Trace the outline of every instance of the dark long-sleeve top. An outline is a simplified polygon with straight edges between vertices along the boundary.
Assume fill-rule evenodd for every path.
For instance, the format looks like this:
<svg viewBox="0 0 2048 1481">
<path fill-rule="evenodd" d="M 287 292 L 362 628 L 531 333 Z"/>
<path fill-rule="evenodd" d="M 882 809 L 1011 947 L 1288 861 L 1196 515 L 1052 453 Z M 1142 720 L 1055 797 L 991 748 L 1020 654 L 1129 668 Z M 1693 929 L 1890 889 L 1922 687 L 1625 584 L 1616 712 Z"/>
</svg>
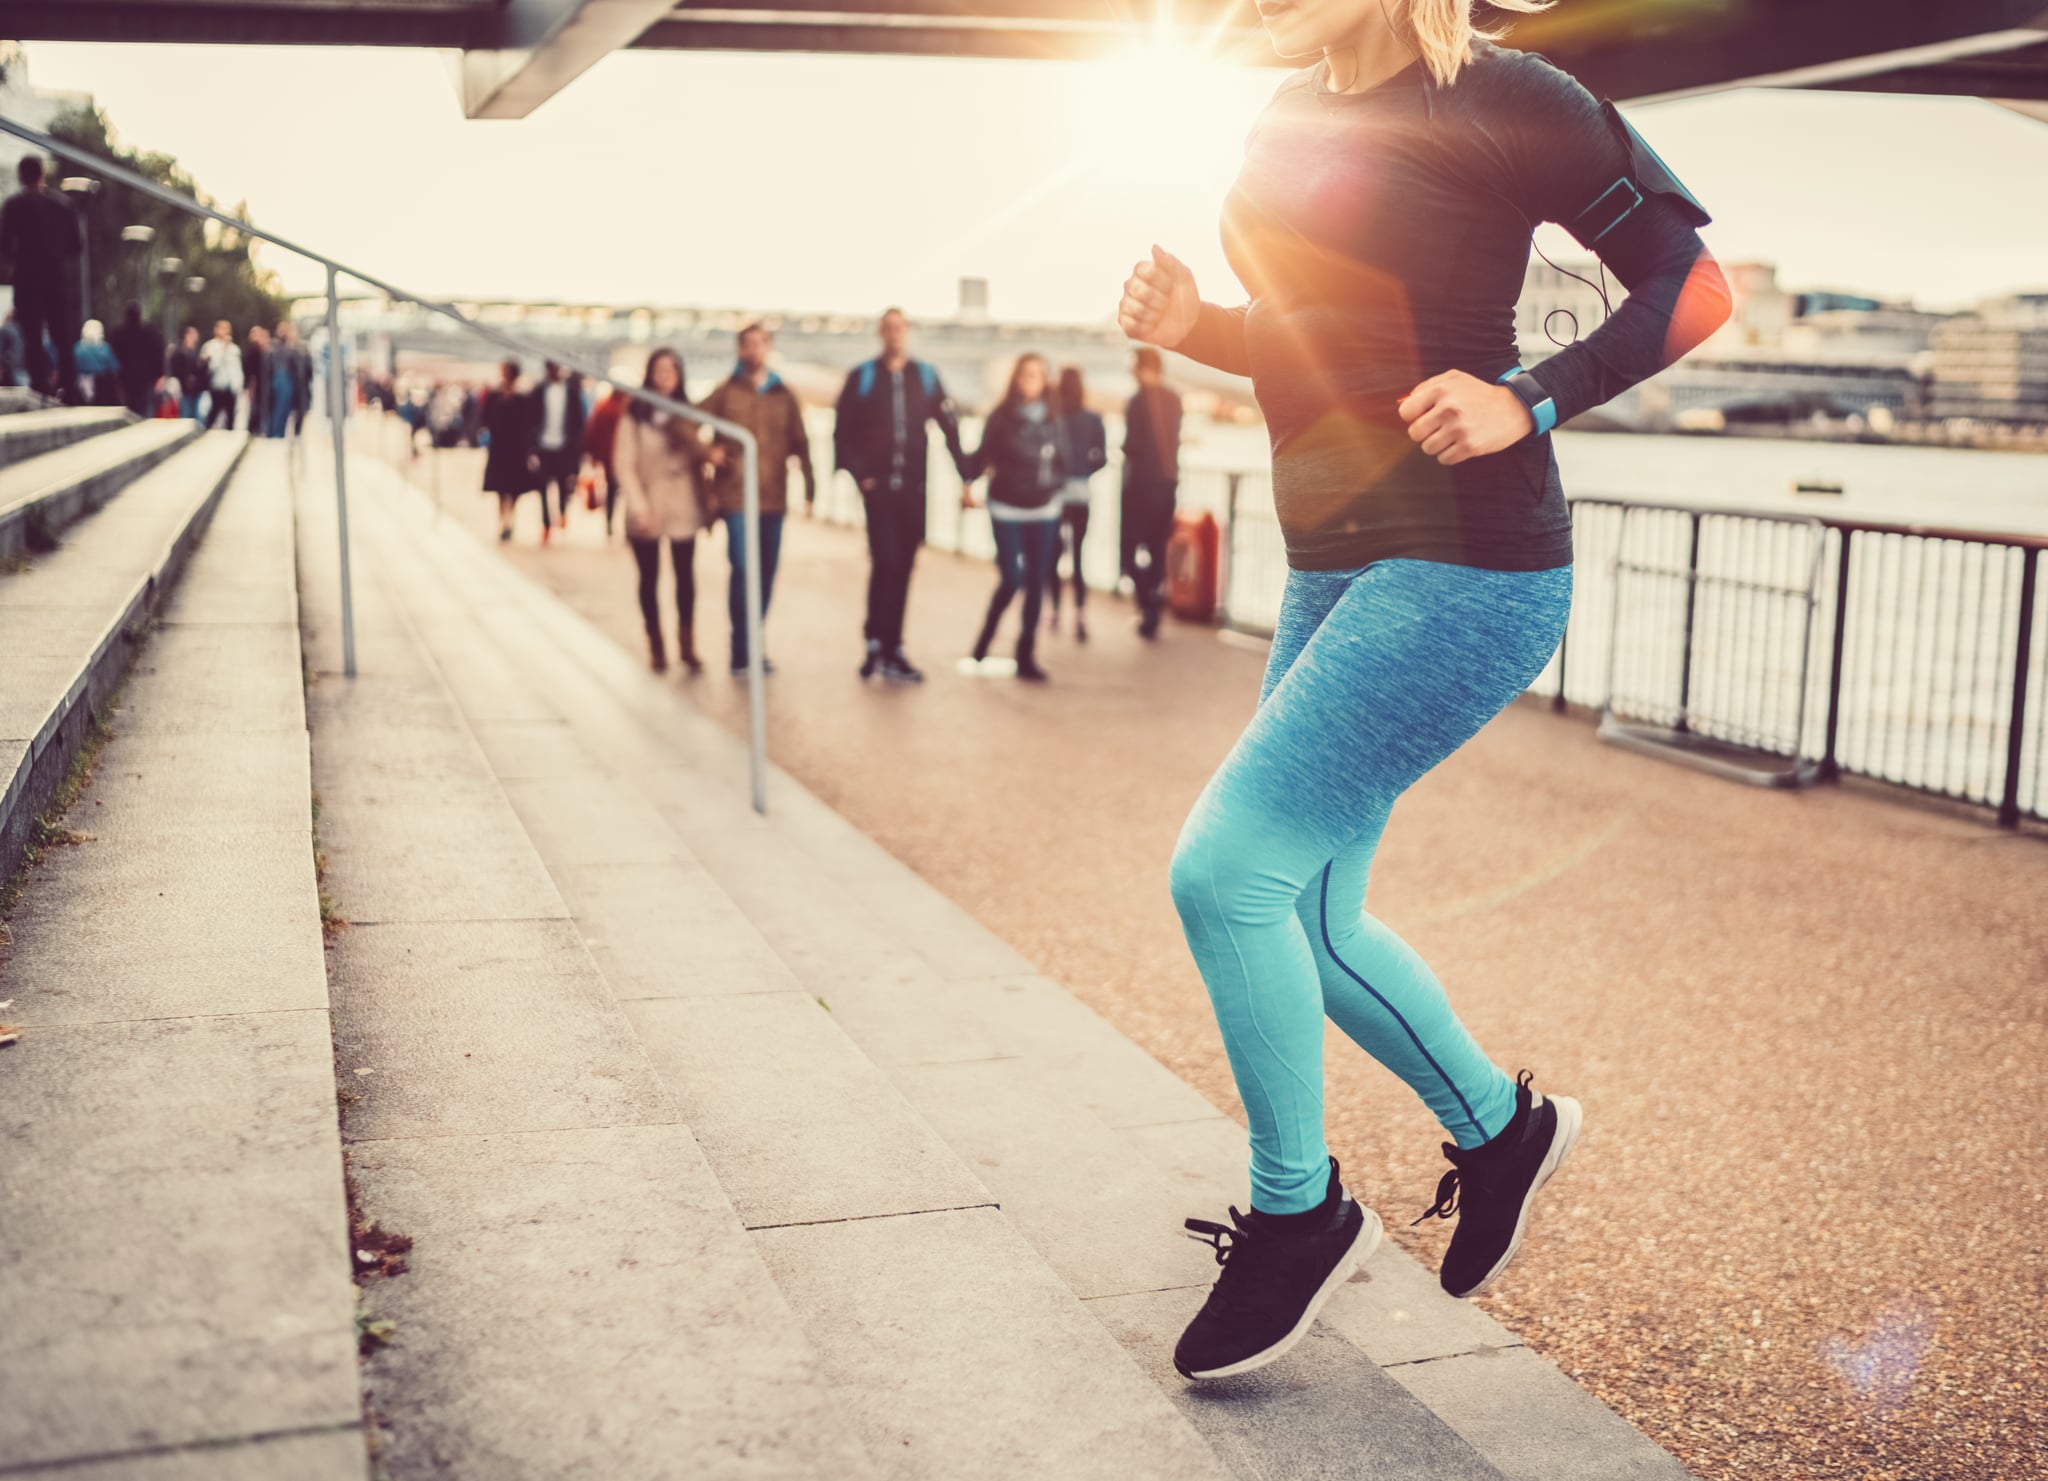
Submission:
<svg viewBox="0 0 2048 1481">
<path fill-rule="evenodd" d="M 20 190 L 0 204 L 0 261 L 7 263 L 11 282 L 18 288 L 43 295 L 70 290 L 77 269 L 71 264 L 83 248 L 77 216 L 66 201 L 46 188 Z"/>
<path fill-rule="evenodd" d="M 1161 385 L 1141 385 L 1127 405 L 1124 444 L 1124 483 L 1127 492 L 1136 495 L 1172 494 L 1177 484 L 1183 411 L 1180 395 Z"/>
<path fill-rule="evenodd" d="M 1020 404 L 1005 400 L 988 415 L 979 447 L 962 458 L 962 474 L 970 482 L 986 472 L 990 474 L 989 502 L 1024 510 L 1042 510 L 1054 502 L 1068 475 L 1065 453 L 1055 415 L 1027 416 Z"/>
<path fill-rule="evenodd" d="M 1513 325 L 1536 222 L 1567 224 L 1630 290 L 1617 312 L 1534 372 L 1561 421 L 1607 400 L 1680 358 L 1728 317 L 1728 288 L 1694 229 L 1707 218 L 1689 198 L 1653 187 L 1670 179 L 1576 81 L 1538 56 L 1475 42 L 1472 61 L 1449 87 L 1438 86 L 1418 62 L 1360 95 L 1330 94 L 1318 67 L 1289 78 L 1256 123 L 1223 215 L 1224 248 L 1251 301 L 1235 309 L 1206 304 L 1181 353 L 1252 380 L 1273 440 L 1275 502 L 1293 567 L 1348 570 L 1380 558 L 1411 557 L 1506 570 L 1550 569 L 1571 560 L 1570 522 L 1548 435 L 1532 435 L 1504 451 L 1443 468 L 1410 440 L 1396 403 L 1423 380 L 1454 368 L 1493 383 L 1521 366 Z M 1632 193 L 1607 194 L 1620 178 L 1639 182 L 1643 203 L 1610 225 Z"/>
<path fill-rule="evenodd" d="M 936 424 L 957 467 L 963 458 L 956 410 L 934 365 L 910 359 L 893 372 L 878 358 L 855 367 L 847 377 L 838 400 L 834 429 L 835 466 L 850 473 L 866 494 L 907 494 L 922 502 L 928 479 L 928 424 Z"/>
</svg>

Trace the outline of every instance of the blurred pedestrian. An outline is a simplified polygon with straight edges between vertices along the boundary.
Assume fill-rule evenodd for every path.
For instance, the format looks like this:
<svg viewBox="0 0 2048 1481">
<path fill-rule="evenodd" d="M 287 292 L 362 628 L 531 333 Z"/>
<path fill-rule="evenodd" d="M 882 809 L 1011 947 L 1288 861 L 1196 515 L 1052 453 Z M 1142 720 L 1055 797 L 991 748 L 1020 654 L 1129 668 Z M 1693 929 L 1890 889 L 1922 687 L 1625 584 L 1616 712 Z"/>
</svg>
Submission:
<svg viewBox="0 0 2048 1481">
<path fill-rule="evenodd" d="M 535 429 L 536 470 L 543 523 L 543 542 L 549 540 L 554 522 L 566 530 L 567 511 L 575 495 L 581 464 L 585 409 L 581 375 L 566 374 L 561 364 L 551 361 L 545 363 L 543 382 L 536 388 Z M 556 512 L 551 522 L 549 504 L 552 490 Z"/>
<path fill-rule="evenodd" d="M 74 372 L 77 376 L 80 402 L 94 405 L 120 405 L 119 362 L 114 350 L 107 344 L 102 324 L 96 318 L 85 322 L 73 351 Z"/>
<path fill-rule="evenodd" d="M 986 472 L 991 474 L 988 506 L 997 548 L 998 583 L 972 654 L 977 663 L 986 658 L 1004 613 L 1021 589 L 1024 596 L 1022 627 L 1016 652 L 1017 678 L 1041 683 L 1050 676 L 1035 661 L 1036 636 L 1046 584 L 1059 541 L 1061 513 L 1059 494 L 1067 476 L 1048 362 L 1035 351 L 1019 357 L 1003 399 L 987 419 L 980 446 L 964 460 L 968 487 L 962 502 L 973 505 L 972 482 Z"/>
<path fill-rule="evenodd" d="M 796 461 L 804 481 L 807 512 L 815 514 L 816 484 L 802 408 L 794 392 L 768 367 L 774 338 L 765 326 L 756 322 L 739 332 L 735 370 L 703 403 L 705 411 L 751 430 L 758 448 L 760 571 L 761 608 L 764 624 L 773 587 L 788 499 L 789 464 Z M 737 675 L 747 671 L 749 654 L 746 631 L 743 460 L 738 443 L 719 437 L 708 456 L 715 470 L 711 504 L 725 525 L 730 566 L 728 605 L 731 628 L 731 671 Z M 763 652 L 763 671 L 774 671 Z"/>
<path fill-rule="evenodd" d="M 222 318 L 215 323 L 213 337 L 202 346 L 201 353 L 207 367 L 208 407 L 206 417 L 206 427 L 232 428 L 237 404 L 244 385 L 243 366 L 239 347 L 233 339 L 231 323 Z"/>
<path fill-rule="evenodd" d="M 124 308 L 122 321 L 108 337 L 119 364 L 119 376 L 124 404 L 139 416 L 151 417 L 155 410 L 155 390 L 165 373 L 165 346 L 160 333 L 145 320 L 140 302 L 130 301 Z"/>
<path fill-rule="evenodd" d="M 83 246 L 78 220 L 69 204 L 47 188 L 43 158 L 27 153 L 17 163 L 19 190 L 0 205 L 0 260 L 9 265 L 17 315 L 32 389 L 74 404 L 78 401 L 73 354 L 83 307 L 73 302 L 78 276 L 76 261 Z"/>
<path fill-rule="evenodd" d="M 862 496 L 871 565 L 865 624 L 866 653 L 859 672 L 864 680 L 879 672 L 890 681 L 921 682 L 924 677 L 904 652 L 903 632 L 912 567 L 926 535 L 928 424 L 938 425 L 957 469 L 965 468 L 956 412 L 935 368 L 908 355 L 910 324 L 901 309 L 887 309 L 878 324 L 883 353 L 851 371 L 839 396 L 834 434 L 835 465 L 851 474 Z"/>
<path fill-rule="evenodd" d="M 302 431 L 304 418 L 310 406 L 312 374 L 311 355 L 301 344 L 295 324 L 288 319 L 279 321 L 266 353 L 266 364 L 270 385 L 268 394 L 266 435 L 272 438 L 297 437 Z"/>
<path fill-rule="evenodd" d="M 534 487 L 533 452 L 533 401 L 519 389 L 520 364 L 509 358 L 500 367 L 500 382 L 482 399 L 481 416 L 487 444 L 483 489 L 498 496 L 500 541 L 510 541 L 517 498 Z"/>
<path fill-rule="evenodd" d="M 1183 411 L 1180 395 L 1165 385 L 1161 352 L 1148 345 L 1136 350 L 1133 364 L 1138 387 L 1126 410 L 1121 518 L 1122 572 L 1131 579 L 1140 613 L 1140 634 L 1155 639 L 1163 616 L 1166 551 L 1172 530 L 1177 497 L 1178 461 Z"/>
<path fill-rule="evenodd" d="M 1085 606 L 1087 591 L 1083 569 L 1083 547 L 1090 521 L 1092 476 L 1106 465 L 1106 429 L 1102 418 L 1087 407 L 1085 384 L 1081 368 L 1070 365 L 1062 370 L 1059 381 L 1059 423 L 1068 478 L 1060 491 L 1062 542 L 1071 562 L 1074 608 L 1074 634 L 1077 641 L 1087 641 Z M 1054 632 L 1059 630 L 1061 605 L 1060 550 L 1056 547 L 1047 582 L 1052 611 L 1047 624 Z"/>
<path fill-rule="evenodd" d="M 200 348 L 199 332 L 196 326 L 187 323 L 181 332 L 179 345 L 170 355 L 169 374 L 176 383 L 179 400 L 179 415 L 187 419 L 199 420 L 202 412 L 201 398 L 206 388 L 208 373 Z"/>
<path fill-rule="evenodd" d="M 584 424 L 583 453 L 602 474 L 605 484 L 603 509 L 607 539 L 613 534 L 615 509 L 619 495 L 619 480 L 615 465 L 615 449 L 620 419 L 630 399 L 614 387 L 594 408 Z"/>
<path fill-rule="evenodd" d="M 260 325 L 252 325 L 248 331 L 243 356 L 245 376 L 248 397 L 245 426 L 252 435 L 261 436 L 268 423 L 268 412 L 271 395 L 270 367 L 268 363 L 270 339 L 267 329 Z"/>
<path fill-rule="evenodd" d="M 648 641 L 650 666 L 658 673 L 667 669 L 658 595 L 662 547 L 666 542 L 673 574 L 678 625 L 677 656 L 693 676 L 703 669 L 694 644 L 694 540 L 709 518 L 702 479 L 706 451 L 695 423 L 635 399 L 617 419 L 611 457 L 624 509 L 625 534 L 638 568 L 638 596 Z M 674 349 L 660 348 L 648 359 L 643 388 L 677 401 L 685 399 L 683 361 Z M 620 403 L 628 399 L 616 391 L 610 400 Z"/>
</svg>

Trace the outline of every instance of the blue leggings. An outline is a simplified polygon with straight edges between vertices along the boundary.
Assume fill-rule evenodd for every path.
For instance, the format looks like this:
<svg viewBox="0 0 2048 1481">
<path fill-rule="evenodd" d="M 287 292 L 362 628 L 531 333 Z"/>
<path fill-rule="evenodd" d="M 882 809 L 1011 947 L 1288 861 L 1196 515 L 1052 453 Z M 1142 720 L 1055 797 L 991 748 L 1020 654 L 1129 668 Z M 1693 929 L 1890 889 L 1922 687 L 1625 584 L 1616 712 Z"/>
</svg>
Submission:
<svg viewBox="0 0 2048 1481">
<path fill-rule="evenodd" d="M 1412 559 L 1385 559 L 1351 571 L 1289 571 L 1258 711 L 1191 811 L 1173 858 L 1170 882 L 1189 945 L 1209 991 L 1250 1126 L 1252 1205 L 1275 1215 L 1304 1211 L 1321 1202 L 1329 1178 L 1323 1114 L 1324 1016 L 1418 1093 L 1461 1147 L 1475 1146 L 1502 1131 L 1515 1109 L 1514 1083 L 1482 1051 L 1452 1011 L 1441 984 L 1413 949 L 1363 909 L 1371 860 L 1396 798 L 1520 694 L 1552 658 L 1570 610 L 1571 567 L 1514 573 Z"/>
</svg>

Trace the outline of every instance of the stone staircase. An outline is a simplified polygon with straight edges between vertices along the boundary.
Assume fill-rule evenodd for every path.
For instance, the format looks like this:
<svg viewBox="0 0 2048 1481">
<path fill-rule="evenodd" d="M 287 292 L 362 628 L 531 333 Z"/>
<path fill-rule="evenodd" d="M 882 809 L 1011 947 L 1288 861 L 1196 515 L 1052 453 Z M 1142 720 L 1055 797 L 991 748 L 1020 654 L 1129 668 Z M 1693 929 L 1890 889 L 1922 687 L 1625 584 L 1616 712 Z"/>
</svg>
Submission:
<svg viewBox="0 0 2048 1481">
<path fill-rule="evenodd" d="M 1170 1347 L 1216 1271 L 1178 1221 L 1245 1202 L 1243 1129 L 787 776 L 773 774 L 766 819 L 747 805 L 744 749 L 679 693 L 465 534 L 381 463 L 350 461 L 358 678 L 341 678 L 333 487 L 318 446 L 297 475 L 266 446 L 245 462 L 151 649 L 168 669 L 135 682 L 81 813 L 131 820 L 134 832 L 52 855 L 29 876 L 0 983 L 29 1035 L 0 1059 L 0 1132 L 28 1144 L 0 1172 L 0 1476 L 410 1478 L 1227 1478 L 1683 1478 L 1679 1464 L 1403 1254 L 1384 1245 L 1289 1358 L 1245 1379 L 1193 1388 L 1171 1371 Z M 360 1253 L 361 1374 L 347 1357 L 351 1247 L 341 1209 L 344 1161 L 357 1225 L 411 1238 L 400 1275 Z M 65 1054 L 67 1032 L 137 1038 L 130 1056 Z M 71 1197 L 65 1150 L 84 1144 L 95 1193 Z M 318 899 L 346 922 L 321 959 Z M 311 786 L 324 884 L 304 834 Z M 64 1272 L 51 1313 L 37 1277 L 46 1266 Z"/>
</svg>

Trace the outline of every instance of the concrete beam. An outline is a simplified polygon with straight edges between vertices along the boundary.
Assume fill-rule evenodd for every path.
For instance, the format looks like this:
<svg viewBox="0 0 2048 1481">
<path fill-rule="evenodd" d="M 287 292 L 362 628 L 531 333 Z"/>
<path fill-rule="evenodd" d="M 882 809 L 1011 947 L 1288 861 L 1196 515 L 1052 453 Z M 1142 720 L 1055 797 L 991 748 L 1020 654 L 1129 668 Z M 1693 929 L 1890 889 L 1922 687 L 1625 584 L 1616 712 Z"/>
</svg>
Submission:
<svg viewBox="0 0 2048 1481">
<path fill-rule="evenodd" d="M 673 9 L 673 0 L 509 0 L 499 18 L 497 45 L 495 49 L 466 51 L 460 59 L 459 81 L 465 116 L 471 118 L 522 119 L 610 52 L 627 46 Z"/>
</svg>

